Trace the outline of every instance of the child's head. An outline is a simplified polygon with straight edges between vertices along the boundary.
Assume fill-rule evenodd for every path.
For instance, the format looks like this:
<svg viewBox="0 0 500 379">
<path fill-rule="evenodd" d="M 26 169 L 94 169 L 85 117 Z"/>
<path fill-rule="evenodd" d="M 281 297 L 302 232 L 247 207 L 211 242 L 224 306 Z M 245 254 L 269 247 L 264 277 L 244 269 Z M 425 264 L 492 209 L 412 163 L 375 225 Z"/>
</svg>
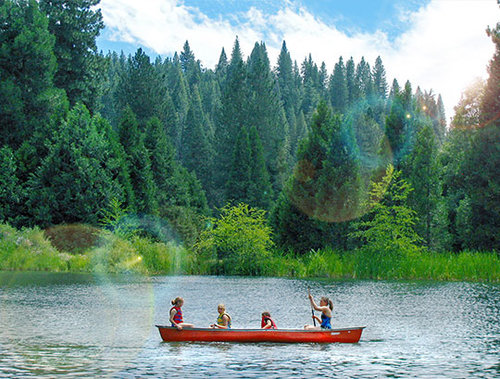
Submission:
<svg viewBox="0 0 500 379">
<path fill-rule="evenodd" d="M 323 305 L 329 305 L 327 306 L 331 309 L 329 310 L 333 310 L 333 304 L 331 300 L 327 297 L 321 297 L 320 302 L 323 303 L 325 304 Z"/>
<path fill-rule="evenodd" d="M 262 317 L 271 317 L 270 312 L 266 311 L 262 312 Z"/>
<path fill-rule="evenodd" d="M 171 301 L 172 305 L 177 306 L 182 306 L 184 302 L 184 301 L 182 297 L 176 297 L 175 299 Z"/>
<path fill-rule="evenodd" d="M 220 303 L 222 304 L 219 304 L 217 308 L 218 308 L 219 313 L 224 313 L 226 309 L 224 304 Z"/>
</svg>

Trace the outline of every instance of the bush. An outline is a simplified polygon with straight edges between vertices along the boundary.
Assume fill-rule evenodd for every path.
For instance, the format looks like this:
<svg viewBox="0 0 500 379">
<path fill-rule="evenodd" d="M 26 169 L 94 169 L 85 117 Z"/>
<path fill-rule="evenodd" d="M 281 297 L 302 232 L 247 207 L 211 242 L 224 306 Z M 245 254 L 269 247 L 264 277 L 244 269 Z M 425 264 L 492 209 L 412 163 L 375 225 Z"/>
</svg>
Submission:
<svg viewBox="0 0 500 379">
<path fill-rule="evenodd" d="M 44 232 L 54 247 L 61 252 L 69 252 L 75 254 L 80 254 L 87 250 L 88 250 L 95 246 L 99 238 L 101 230 L 92 226 L 83 224 L 73 224 L 69 225 L 59 225 L 48 228 Z"/>
<path fill-rule="evenodd" d="M 228 205 L 221 209 L 220 219 L 210 218 L 209 223 L 213 226 L 203 232 L 199 242 L 194 246 L 201 259 L 215 262 L 214 273 L 219 274 L 242 275 L 260 275 L 264 272 L 264 268 L 270 255 L 269 250 L 273 244 L 271 238 L 271 230 L 265 218 L 265 211 L 249 207 L 247 204 L 241 203 L 236 206 Z"/>
</svg>

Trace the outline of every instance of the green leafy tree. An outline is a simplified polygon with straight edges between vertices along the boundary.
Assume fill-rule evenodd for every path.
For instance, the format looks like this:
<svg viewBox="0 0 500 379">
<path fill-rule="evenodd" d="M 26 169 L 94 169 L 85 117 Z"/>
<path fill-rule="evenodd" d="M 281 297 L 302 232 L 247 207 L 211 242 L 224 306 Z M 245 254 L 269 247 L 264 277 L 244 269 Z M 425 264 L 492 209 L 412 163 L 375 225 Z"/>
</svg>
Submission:
<svg viewBox="0 0 500 379">
<path fill-rule="evenodd" d="M 219 218 L 209 218 L 211 227 L 205 230 L 196 246 L 197 253 L 203 256 L 212 258 L 215 262 L 216 273 L 220 273 L 236 275 L 261 275 L 265 267 L 266 260 L 270 255 L 269 249 L 272 247 L 271 230 L 267 223 L 265 211 L 252 208 L 242 202 L 235 206 L 227 205 L 221 209 Z"/>
<path fill-rule="evenodd" d="M 386 174 L 380 182 L 372 183 L 372 187 L 370 191 L 370 195 L 367 206 L 370 208 L 371 220 L 356 222 L 354 227 L 357 231 L 351 233 L 350 235 L 361 240 L 369 250 L 375 254 L 393 254 L 410 253 L 419 251 L 419 245 L 421 238 L 415 230 L 416 216 L 416 212 L 410 208 L 405 203 L 407 198 L 412 189 L 408 183 L 401 177 L 401 171 L 395 171 L 393 166 L 389 164 Z"/>
</svg>

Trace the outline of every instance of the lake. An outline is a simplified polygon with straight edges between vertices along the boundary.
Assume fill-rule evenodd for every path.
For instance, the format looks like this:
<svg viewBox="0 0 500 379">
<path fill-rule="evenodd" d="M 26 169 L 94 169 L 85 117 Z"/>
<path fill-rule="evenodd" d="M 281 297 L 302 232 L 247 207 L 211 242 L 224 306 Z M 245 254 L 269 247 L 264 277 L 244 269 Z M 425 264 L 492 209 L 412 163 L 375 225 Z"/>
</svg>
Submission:
<svg viewBox="0 0 500 379">
<path fill-rule="evenodd" d="M 170 276 L 152 277 L 49 273 L 4 273 L 0 274 L 0 377 L 108 377 L 125 378 L 148 377 L 202 377 L 206 376 L 258 378 L 319 377 L 445 377 L 454 378 L 477 377 L 491 378 L 500 375 L 500 286 L 496 284 L 466 283 L 361 281 L 302 280 L 267 278 L 197 276 Z M 233 328 L 259 328 L 261 311 L 269 310 L 280 328 L 302 328 L 304 324 L 311 323 L 311 311 L 307 296 L 308 286 L 317 302 L 321 296 L 329 296 L 334 302 L 333 327 L 367 326 L 358 344 L 322 344 L 164 343 L 153 324 L 167 324 L 171 300 L 178 295 L 185 299 L 183 310 L 185 320 L 203 328 L 216 320 L 218 303 L 224 303 L 233 320 Z"/>
</svg>

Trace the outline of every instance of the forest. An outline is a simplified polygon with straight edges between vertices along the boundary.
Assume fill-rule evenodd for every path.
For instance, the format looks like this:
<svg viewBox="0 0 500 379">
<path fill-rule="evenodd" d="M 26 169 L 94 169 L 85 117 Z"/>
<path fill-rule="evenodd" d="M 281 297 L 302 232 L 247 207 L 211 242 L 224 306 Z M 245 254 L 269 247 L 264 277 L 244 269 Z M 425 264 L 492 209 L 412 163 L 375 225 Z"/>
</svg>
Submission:
<svg viewBox="0 0 500 379">
<path fill-rule="evenodd" d="M 160 260 L 162 246 L 177 251 L 170 241 L 180 241 L 189 256 L 183 264 L 190 273 L 276 274 L 287 261 L 283 274 L 317 275 L 332 256 L 345 263 L 338 276 L 347 276 L 347 266 L 370 262 L 382 268 L 390 261 L 407 262 L 406 277 L 425 259 L 446 260 L 461 257 L 467 265 L 478 257 L 485 272 L 494 267 L 498 279 L 500 236 L 500 23 L 484 32 L 497 49 L 488 66 L 488 80 L 479 80 L 464 92 L 452 115 L 445 115 L 442 96 L 408 81 L 388 83 L 382 56 L 372 62 L 339 56 L 330 73 L 325 62 L 316 63 L 310 55 L 301 62 L 293 61 L 284 40 L 277 62 L 270 62 L 265 42 L 256 42 L 248 57 L 244 57 L 237 37 L 230 52 L 222 48 L 215 68 L 204 67 L 186 40 L 181 52 L 169 57 L 150 57 L 139 47 L 134 55 L 97 51 L 96 38 L 105 26 L 96 0 L 6 0 L 0 4 L 0 259 L 0 269 L 47 268 L 23 265 L 38 253 L 28 235 L 72 263 L 75 270 L 89 265 L 82 253 L 90 246 L 95 246 L 96 230 L 107 229 L 110 234 L 93 256 L 103 256 L 102 245 L 135 252 L 139 259 L 128 257 L 128 267 L 147 257 L 147 249 Z M 148 262 L 152 272 L 162 272 L 166 261 Z M 7 261 L 24 245 L 23 259 Z M 378 274 L 367 270 L 364 275 L 376 278 Z M 312 267 L 289 262 L 306 262 Z"/>
</svg>

